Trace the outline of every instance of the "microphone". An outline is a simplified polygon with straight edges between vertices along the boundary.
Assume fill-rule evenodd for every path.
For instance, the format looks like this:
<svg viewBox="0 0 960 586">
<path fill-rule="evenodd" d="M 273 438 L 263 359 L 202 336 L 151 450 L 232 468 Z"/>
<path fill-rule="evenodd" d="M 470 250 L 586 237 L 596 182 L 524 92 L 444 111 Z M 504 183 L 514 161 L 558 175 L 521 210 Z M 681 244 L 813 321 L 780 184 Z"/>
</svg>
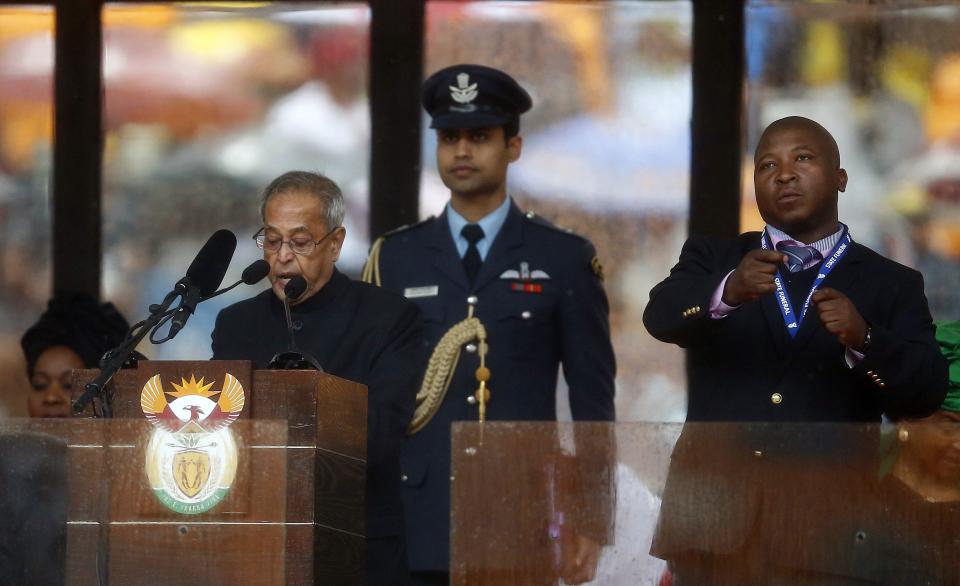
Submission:
<svg viewBox="0 0 960 586">
<path fill-rule="evenodd" d="M 214 293 L 221 283 L 228 268 L 237 244 L 236 236 L 229 230 L 221 229 L 214 233 L 203 246 L 187 270 L 185 278 L 188 287 L 177 310 L 173 314 L 167 340 L 172 339 L 185 326 L 186 322 L 194 312 L 197 304 Z"/>
<path fill-rule="evenodd" d="M 186 277 L 189 281 L 189 285 L 200 289 L 201 296 L 207 296 L 215 292 L 221 283 L 228 268 L 237 244 L 236 236 L 230 230 L 222 229 L 215 232 L 203 246 L 187 270 Z"/>
<path fill-rule="evenodd" d="M 259 259 L 244 269 L 241 275 L 241 282 L 248 285 L 252 285 L 257 283 L 268 275 L 270 270 L 270 264 L 265 260 Z"/>
<path fill-rule="evenodd" d="M 240 280 L 201 299 L 201 302 L 223 294 L 231 290 L 241 284 L 252 285 L 257 283 L 267 276 L 270 270 L 270 264 L 266 261 L 261 259 L 252 263 L 244 269 Z"/>
<path fill-rule="evenodd" d="M 307 283 L 306 279 L 298 275 L 293 277 L 292 277 L 285 287 L 284 287 L 285 301 L 294 301 L 300 297 L 305 291 L 307 287 Z"/>
<path fill-rule="evenodd" d="M 315 357 L 303 352 L 297 346 L 294 335 L 294 330 L 290 310 L 290 302 L 300 298 L 307 288 L 307 280 L 303 277 L 298 275 L 291 278 L 284 288 L 284 298 L 283 303 L 286 322 L 290 342 L 289 349 L 274 356 L 270 362 L 270 368 L 279 369 L 306 369 L 313 368 L 321 372 L 325 372 Z"/>
<path fill-rule="evenodd" d="M 185 323 L 203 297 L 211 295 L 221 283 L 234 253 L 237 243 L 236 236 L 228 230 L 220 229 L 211 236 L 198 253 L 189 267 L 185 276 L 176 283 L 174 290 L 166 295 L 161 305 L 150 305 L 150 317 L 136 324 L 128 330 L 124 340 L 118 347 L 108 351 L 100 360 L 100 373 L 96 379 L 86 384 L 83 393 L 73 404 L 73 413 L 80 413 L 94 398 L 99 398 L 99 408 L 94 402 L 94 415 L 112 418 L 112 394 L 105 391 L 106 386 L 115 374 L 132 356 L 138 343 L 151 331 L 150 341 L 156 344 L 173 338 Z M 174 315 L 168 337 L 163 340 L 154 340 L 154 336 L 161 325 Z M 167 309 L 177 297 L 181 298 L 181 305 L 175 310 Z"/>
<path fill-rule="evenodd" d="M 294 336 L 294 330 L 289 305 L 290 301 L 294 301 L 304 293 L 307 287 L 307 282 L 304 277 L 297 275 L 290 279 L 284 288 L 285 297 L 283 302 L 287 328 L 290 341 L 290 351 L 295 352 L 299 352 Z"/>
</svg>

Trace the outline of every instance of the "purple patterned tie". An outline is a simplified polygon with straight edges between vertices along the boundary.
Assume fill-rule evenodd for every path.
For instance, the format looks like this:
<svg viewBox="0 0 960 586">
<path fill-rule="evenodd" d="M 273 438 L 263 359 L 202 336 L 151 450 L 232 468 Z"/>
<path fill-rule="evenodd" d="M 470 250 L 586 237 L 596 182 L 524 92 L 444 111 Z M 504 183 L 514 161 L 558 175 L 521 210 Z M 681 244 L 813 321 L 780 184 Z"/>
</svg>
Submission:
<svg viewBox="0 0 960 586">
<path fill-rule="evenodd" d="M 822 255 L 814 246 L 797 245 L 787 243 L 793 241 L 781 241 L 776 246 L 777 250 L 783 253 L 788 257 L 787 266 L 790 273 L 796 273 L 822 260 Z"/>
</svg>

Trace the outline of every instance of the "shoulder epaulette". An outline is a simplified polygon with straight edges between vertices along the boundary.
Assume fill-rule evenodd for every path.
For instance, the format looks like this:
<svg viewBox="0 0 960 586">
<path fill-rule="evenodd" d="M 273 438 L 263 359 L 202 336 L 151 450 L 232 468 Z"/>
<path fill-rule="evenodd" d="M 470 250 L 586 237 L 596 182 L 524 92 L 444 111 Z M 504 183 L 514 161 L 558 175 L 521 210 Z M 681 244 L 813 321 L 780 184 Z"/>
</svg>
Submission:
<svg viewBox="0 0 960 586">
<path fill-rule="evenodd" d="M 391 236 L 408 231 L 432 221 L 435 217 L 431 217 L 416 223 L 398 227 L 385 233 L 376 239 L 371 245 L 369 250 L 368 257 L 361 274 L 361 278 L 362 282 L 371 283 L 380 287 L 381 283 L 379 263 L 380 252 L 385 241 Z"/>
<path fill-rule="evenodd" d="M 524 218 L 531 223 L 551 230 L 563 234 L 574 237 L 587 242 L 589 241 L 587 238 L 575 232 L 571 229 L 561 227 L 554 224 L 545 218 L 532 211 L 528 211 L 524 213 Z"/>
<path fill-rule="evenodd" d="M 602 265 L 600 262 L 592 243 L 588 238 L 572 231 L 572 230 L 559 227 L 532 211 L 527 211 L 524 215 L 526 221 L 550 230 L 573 238 L 582 243 L 586 244 L 593 253 L 593 256 L 590 262 L 590 268 L 602 284 L 605 278 Z"/>
<path fill-rule="evenodd" d="M 406 224 L 390 230 L 382 234 L 380 238 L 388 238 L 394 235 L 402 233 L 424 225 L 437 217 L 431 216 L 427 218 L 411 224 Z"/>
</svg>

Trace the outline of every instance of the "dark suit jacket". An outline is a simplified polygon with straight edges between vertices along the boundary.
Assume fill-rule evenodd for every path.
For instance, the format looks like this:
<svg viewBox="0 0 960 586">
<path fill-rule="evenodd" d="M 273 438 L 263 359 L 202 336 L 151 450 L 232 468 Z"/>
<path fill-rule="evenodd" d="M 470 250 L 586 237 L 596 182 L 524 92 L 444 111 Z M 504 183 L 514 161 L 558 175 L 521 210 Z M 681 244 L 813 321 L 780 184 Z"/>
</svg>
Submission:
<svg viewBox="0 0 960 586">
<path fill-rule="evenodd" d="M 760 234 L 752 231 L 729 243 L 692 237 L 684 246 L 679 261 L 668 278 L 652 289 L 644 317 L 646 327 L 655 338 L 688 348 L 689 404 L 687 421 L 827 421 L 878 422 L 881 415 L 923 417 L 936 411 L 946 394 L 947 366 L 934 339 L 934 329 L 924 294 L 922 275 L 855 243 L 821 285 L 837 289 L 849 297 L 872 329 L 872 344 L 864 359 L 852 369 L 846 365 L 843 346 L 821 324 L 813 304 L 793 341 L 787 335 L 775 296 L 769 295 L 735 310 L 722 320 L 709 319 L 709 304 L 714 291 L 747 251 L 760 247 Z M 778 405 L 770 399 L 775 392 L 783 399 Z"/>
<path fill-rule="evenodd" d="M 67 531 L 68 487 L 68 469 L 67 446 L 63 440 L 43 433 L 22 432 L 14 434 L 0 433 L 0 562 L 0 584 L 60 585 L 64 583 Z"/>
<path fill-rule="evenodd" d="M 412 416 L 421 371 L 422 328 L 417 307 L 400 296 L 351 279 L 336 271 L 330 281 L 316 295 L 291 308 L 298 346 L 318 359 L 322 367 L 331 374 L 368 386 L 367 538 L 402 536 L 399 449 Z M 213 359 L 252 359 L 255 368 L 265 368 L 275 354 L 288 348 L 288 337 L 282 305 L 270 289 L 252 298 L 227 307 L 218 315 L 212 337 Z M 368 566 L 379 564 L 379 560 L 367 559 Z"/>
<path fill-rule="evenodd" d="M 525 214 L 513 205 L 481 268 L 474 287 L 470 287 L 444 215 L 388 234 L 381 248 L 379 263 L 383 287 L 404 294 L 408 288 L 437 286 L 437 294 L 413 299 L 421 309 L 425 327 L 427 356 L 450 327 L 467 317 L 467 296 L 477 296 L 476 315 L 487 329 L 489 348 L 486 362 L 492 373 L 488 420 L 555 420 L 558 367 L 562 364 L 570 390 L 571 411 L 575 420 L 614 420 L 614 387 L 615 363 L 610 339 L 607 299 L 601 282 L 591 265 L 596 253 L 590 241 L 559 229 L 534 214 Z M 474 373 L 480 361 L 469 348 L 462 353 L 446 397 L 434 419 L 406 442 L 403 452 L 404 498 L 412 570 L 447 571 L 449 562 L 450 462 L 451 422 L 463 420 L 477 421 L 478 409 L 466 401 L 478 388 Z M 529 281 L 543 286 L 542 293 L 515 291 L 513 285 L 521 279 L 501 277 L 507 269 L 519 272 L 524 262 L 530 271 L 543 270 L 550 278 Z"/>
<path fill-rule="evenodd" d="M 946 394 L 947 364 L 938 351 L 920 274 L 855 243 L 822 284 L 847 294 L 872 329 L 872 343 L 863 360 L 850 369 L 845 362 L 845 348 L 822 326 L 812 305 L 794 340 L 789 339 L 774 295 L 740 307 L 721 320 L 709 318 L 709 300 L 727 273 L 735 268 L 745 253 L 760 246 L 760 233 L 753 232 L 725 242 L 700 238 L 689 239 L 669 277 L 654 288 L 643 321 L 656 338 L 688 349 L 688 422 L 880 422 L 880 415 L 922 417 L 935 411 Z M 855 538 L 857 527 L 866 527 L 868 511 L 846 509 L 832 487 L 843 488 L 847 494 L 870 490 L 864 470 L 876 470 L 863 447 L 871 445 L 867 439 L 850 440 L 864 431 L 827 427 L 756 426 L 722 430 L 694 424 L 685 429 L 674 452 L 653 553 L 668 560 L 689 551 L 729 554 L 753 547 L 764 548 L 771 559 L 817 571 L 872 578 L 877 566 L 863 563 L 877 552 Z M 809 545 L 814 543 L 820 554 L 810 554 Z"/>
</svg>

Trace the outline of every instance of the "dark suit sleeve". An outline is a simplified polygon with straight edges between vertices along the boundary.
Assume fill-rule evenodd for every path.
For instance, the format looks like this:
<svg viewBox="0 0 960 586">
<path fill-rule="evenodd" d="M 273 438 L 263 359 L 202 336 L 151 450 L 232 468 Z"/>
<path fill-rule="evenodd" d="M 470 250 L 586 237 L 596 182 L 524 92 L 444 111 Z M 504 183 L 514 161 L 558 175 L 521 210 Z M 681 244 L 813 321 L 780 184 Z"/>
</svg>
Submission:
<svg viewBox="0 0 960 586">
<path fill-rule="evenodd" d="M 561 331 L 563 372 L 569 387 L 570 405 L 573 418 L 579 421 L 611 421 L 615 419 L 614 395 L 615 360 L 610 337 L 608 301 L 600 279 L 592 270 L 591 263 L 595 255 L 594 246 L 588 242 L 583 242 L 571 273 L 565 284 L 561 302 Z"/>
<path fill-rule="evenodd" d="M 368 464 L 372 465 L 396 453 L 403 439 L 414 412 L 416 396 L 423 370 L 422 358 L 423 332 L 419 311 L 414 304 L 404 300 L 395 319 L 387 325 L 380 350 L 374 357 L 366 382 L 369 390 L 368 401 L 368 436 L 371 440 L 368 446 Z"/>
<path fill-rule="evenodd" d="M 613 421 L 615 417 L 614 393 L 615 359 L 610 337 L 608 301 L 601 281 L 591 267 L 596 254 L 592 243 L 578 241 L 573 269 L 566 283 L 561 305 L 562 367 L 569 389 L 570 405 L 573 418 L 578 421 Z M 558 469 L 564 491 L 569 497 L 564 506 L 574 533 L 588 537 L 598 543 L 611 543 L 613 524 L 613 475 L 616 469 L 616 459 L 610 424 L 584 424 L 575 427 L 576 457 L 560 457 Z"/>
<path fill-rule="evenodd" d="M 902 417 L 923 418 L 937 410 L 946 396 L 948 381 L 948 365 L 935 340 L 934 328 L 923 289 L 923 279 L 920 273 L 912 270 L 886 285 L 896 290 L 890 317 L 881 323 L 871 323 L 871 344 L 863 360 L 854 369 L 872 382 L 887 415 L 894 418 Z M 869 323 L 872 316 L 864 316 Z"/>
<path fill-rule="evenodd" d="M 712 328 L 720 327 L 723 321 L 709 318 L 709 307 L 712 296 L 724 278 L 735 266 L 725 267 L 718 253 L 718 247 L 705 239 L 693 237 L 687 240 L 682 249 L 679 261 L 671 270 L 670 275 L 651 290 L 650 299 L 644 312 L 643 321 L 651 335 L 663 342 L 673 343 L 685 348 L 695 345 L 699 341 L 707 341 L 701 337 L 709 334 Z"/>
</svg>

